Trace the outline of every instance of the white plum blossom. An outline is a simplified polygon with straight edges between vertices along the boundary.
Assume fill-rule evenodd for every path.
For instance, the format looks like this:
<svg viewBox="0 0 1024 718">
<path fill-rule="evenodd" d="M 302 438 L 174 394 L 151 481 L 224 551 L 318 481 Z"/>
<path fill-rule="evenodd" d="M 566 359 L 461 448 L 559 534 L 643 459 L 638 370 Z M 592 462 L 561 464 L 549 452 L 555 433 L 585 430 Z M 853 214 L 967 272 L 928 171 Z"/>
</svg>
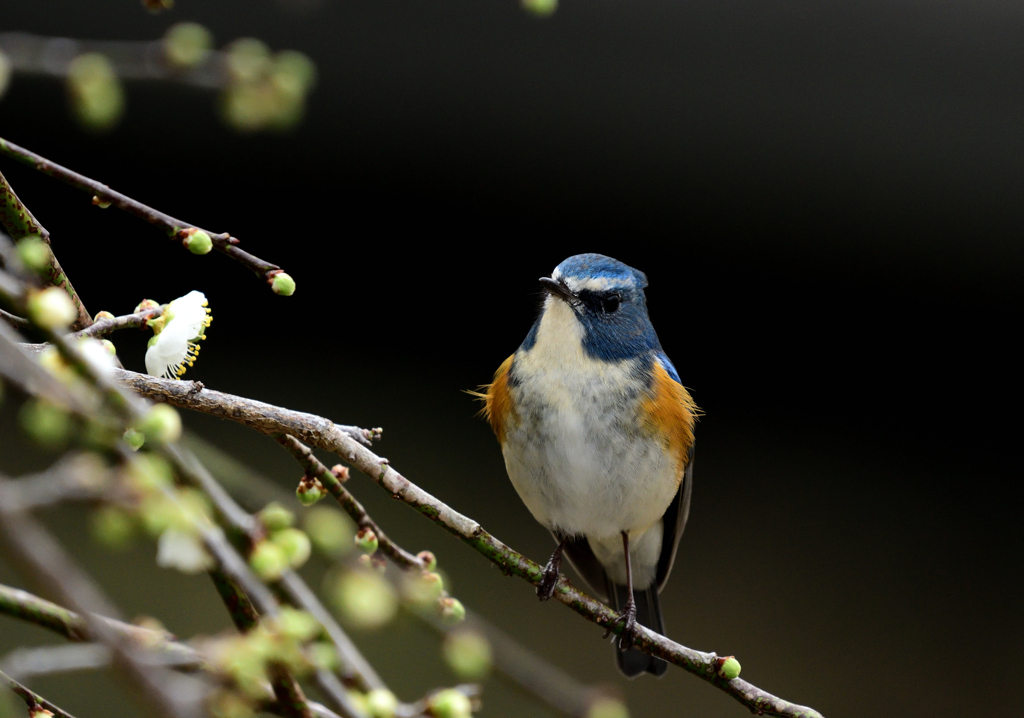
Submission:
<svg viewBox="0 0 1024 718">
<path fill-rule="evenodd" d="M 168 378 L 181 378 L 187 367 L 193 365 L 199 349 L 199 341 L 205 339 L 204 329 L 209 326 L 212 319 L 205 295 L 198 291 L 191 291 L 186 295 L 174 300 L 168 305 L 159 318 L 149 321 L 155 335 L 150 341 L 145 360 L 148 374 Z"/>
</svg>

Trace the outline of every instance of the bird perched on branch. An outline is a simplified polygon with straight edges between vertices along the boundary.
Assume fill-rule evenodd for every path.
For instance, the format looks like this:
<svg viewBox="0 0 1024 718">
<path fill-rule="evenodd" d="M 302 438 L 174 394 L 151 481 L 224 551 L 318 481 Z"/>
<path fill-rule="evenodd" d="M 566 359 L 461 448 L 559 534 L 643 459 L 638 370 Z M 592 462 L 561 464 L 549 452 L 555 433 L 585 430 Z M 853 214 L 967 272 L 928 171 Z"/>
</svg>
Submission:
<svg viewBox="0 0 1024 718">
<path fill-rule="evenodd" d="M 553 534 L 558 545 L 546 566 L 537 593 L 541 600 L 549 599 L 556 589 L 563 552 L 588 584 L 614 607 L 623 626 L 616 655 L 620 670 L 631 678 L 646 672 L 662 676 L 668 667 L 662 660 L 632 649 L 636 622 L 664 634 L 659 594 L 669 575 L 688 515 L 692 485 L 693 431 L 698 410 L 660 344 L 648 316 L 644 292 L 648 280 L 642 272 L 601 254 L 580 254 L 564 260 L 550 276 L 539 279 L 545 294 L 540 314 L 518 350 L 501 365 L 483 397 L 485 413 L 501 445 L 509 477 L 531 514 Z"/>
</svg>

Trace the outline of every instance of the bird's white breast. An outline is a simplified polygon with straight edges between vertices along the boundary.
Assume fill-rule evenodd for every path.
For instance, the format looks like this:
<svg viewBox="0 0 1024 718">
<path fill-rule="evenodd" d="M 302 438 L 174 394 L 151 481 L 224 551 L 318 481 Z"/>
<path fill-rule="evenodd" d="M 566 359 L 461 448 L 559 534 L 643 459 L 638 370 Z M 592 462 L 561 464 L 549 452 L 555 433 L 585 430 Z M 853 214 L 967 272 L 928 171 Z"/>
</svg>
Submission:
<svg viewBox="0 0 1024 718">
<path fill-rule="evenodd" d="M 635 361 L 607 362 L 591 358 L 582 347 L 583 329 L 567 305 L 550 297 L 539 325 L 534 346 L 528 351 L 519 350 L 514 360 L 515 381 L 510 388 L 517 418 L 506 427 L 503 451 L 510 479 L 534 517 L 547 527 L 570 535 L 586 535 L 592 543 L 613 547 L 624 530 L 637 540 L 662 518 L 678 487 L 677 467 L 660 438 L 645 430 L 638 412 L 646 396 L 645 380 L 635 371 Z"/>
</svg>

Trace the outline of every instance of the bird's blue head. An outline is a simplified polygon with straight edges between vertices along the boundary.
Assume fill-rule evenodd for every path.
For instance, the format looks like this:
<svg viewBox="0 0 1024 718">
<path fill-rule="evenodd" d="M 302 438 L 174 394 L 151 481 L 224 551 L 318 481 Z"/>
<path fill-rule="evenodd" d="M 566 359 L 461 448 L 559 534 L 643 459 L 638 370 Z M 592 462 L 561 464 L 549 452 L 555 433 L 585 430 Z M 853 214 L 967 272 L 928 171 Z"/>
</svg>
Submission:
<svg viewBox="0 0 1024 718">
<path fill-rule="evenodd" d="M 558 265 L 550 277 L 543 277 L 540 281 L 548 296 L 541 314 L 522 347 L 529 352 L 536 340 L 538 331 L 546 313 L 555 312 L 564 313 L 563 306 L 569 309 L 582 329 L 581 339 L 583 348 L 590 357 L 607 361 L 619 361 L 647 354 L 652 350 L 660 350 L 660 343 L 648 317 L 644 292 L 647 282 L 645 274 L 617 260 L 600 254 L 590 253 L 572 256 Z"/>
</svg>

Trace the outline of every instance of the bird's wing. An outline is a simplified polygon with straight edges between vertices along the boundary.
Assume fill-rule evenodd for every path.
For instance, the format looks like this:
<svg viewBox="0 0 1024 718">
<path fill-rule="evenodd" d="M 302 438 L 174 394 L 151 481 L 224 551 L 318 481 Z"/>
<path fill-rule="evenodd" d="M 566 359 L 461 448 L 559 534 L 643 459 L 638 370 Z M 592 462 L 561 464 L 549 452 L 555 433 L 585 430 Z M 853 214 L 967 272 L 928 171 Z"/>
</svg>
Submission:
<svg viewBox="0 0 1024 718">
<path fill-rule="evenodd" d="M 691 445 L 687 462 L 678 492 L 663 517 L 663 535 L 661 552 L 658 561 L 655 581 L 659 591 L 664 587 L 673 566 L 679 543 L 687 522 L 689 512 L 692 489 L 693 459 L 693 449 Z"/>
<path fill-rule="evenodd" d="M 654 358 L 664 369 L 670 379 L 677 385 L 676 390 L 690 419 L 688 429 L 689 440 L 686 445 L 681 481 L 676 495 L 663 516 L 663 539 L 656 572 L 656 584 L 659 590 L 665 585 L 672 568 L 680 539 L 687 523 L 691 499 L 693 479 L 693 454 L 692 423 L 698 411 L 689 394 L 682 386 L 678 373 L 666 355 L 660 352 Z"/>
</svg>

